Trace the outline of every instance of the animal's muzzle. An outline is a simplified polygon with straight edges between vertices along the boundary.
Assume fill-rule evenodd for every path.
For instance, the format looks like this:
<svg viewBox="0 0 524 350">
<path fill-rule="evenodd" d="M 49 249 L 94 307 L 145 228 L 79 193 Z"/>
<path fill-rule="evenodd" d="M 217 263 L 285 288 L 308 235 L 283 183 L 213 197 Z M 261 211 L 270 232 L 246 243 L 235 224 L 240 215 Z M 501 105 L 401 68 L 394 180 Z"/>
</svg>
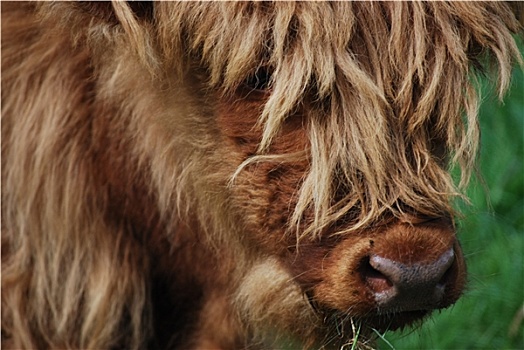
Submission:
<svg viewBox="0 0 524 350">
<path fill-rule="evenodd" d="M 454 249 L 452 248 L 445 252 L 433 262 L 407 264 L 377 255 L 370 256 L 363 261 L 360 271 L 377 304 L 378 311 L 386 313 L 434 309 L 440 307 L 445 294 L 446 286 L 450 281 L 455 257 Z"/>
</svg>

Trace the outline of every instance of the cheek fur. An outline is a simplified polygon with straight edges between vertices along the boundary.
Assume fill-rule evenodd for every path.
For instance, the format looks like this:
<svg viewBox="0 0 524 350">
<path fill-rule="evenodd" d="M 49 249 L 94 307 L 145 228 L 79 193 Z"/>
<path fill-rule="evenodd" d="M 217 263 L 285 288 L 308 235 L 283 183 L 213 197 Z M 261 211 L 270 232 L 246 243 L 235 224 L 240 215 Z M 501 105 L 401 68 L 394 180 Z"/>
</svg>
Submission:
<svg viewBox="0 0 524 350">
<path fill-rule="evenodd" d="M 287 244 L 282 244 L 290 215 L 293 211 L 297 200 L 296 196 L 308 166 L 308 161 L 282 162 L 262 161 L 247 165 L 235 178 L 232 188 L 231 204 L 238 212 L 249 237 L 254 240 L 255 244 L 265 248 L 266 252 L 279 254 L 286 249 Z M 260 115 L 264 99 L 262 95 L 258 98 L 239 100 L 229 99 L 220 101 L 217 106 L 217 125 L 232 156 L 239 164 L 256 154 L 263 132 L 257 122 Z M 305 130 L 297 125 L 301 119 L 300 115 L 291 116 L 276 137 L 269 150 L 268 154 L 282 155 L 304 151 L 307 147 L 307 139 Z"/>
</svg>

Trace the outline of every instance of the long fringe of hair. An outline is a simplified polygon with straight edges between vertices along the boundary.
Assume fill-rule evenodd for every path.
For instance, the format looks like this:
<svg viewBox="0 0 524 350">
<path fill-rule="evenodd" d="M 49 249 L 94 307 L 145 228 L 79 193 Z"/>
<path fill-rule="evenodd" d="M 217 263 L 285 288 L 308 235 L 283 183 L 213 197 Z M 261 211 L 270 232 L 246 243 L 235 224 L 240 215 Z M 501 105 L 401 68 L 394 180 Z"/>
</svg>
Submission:
<svg viewBox="0 0 524 350">
<path fill-rule="evenodd" d="M 236 176 L 248 165 L 262 161 L 295 161 L 298 155 L 268 155 L 266 151 L 285 120 L 299 106 L 307 102 L 304 97 L 313 95 L 315 100 L 306 120 L 310 144 L 306 156 L 310 165 L 301 186 L 291 224 L 303 236 L 318 235 L 328 226 L 355 211 L 353 223 L 338 233 L 362 229 L 388 212 L 398 216 L 408 207 L 421 214 L 438 217 L 454 212 L 450 198 L 459 197 L 469 178 L 476 157 L 479 134 L 477 115 L 479 102 L 475 74 L 483 69 L 489 71 L 494 62 L 498 68 L 498 92 L 501 97 L 510 83 L 511 65 L 514 59 L 522 62 L 511 31 L 518 31 L 518 23 L 508 7 L 501 3 L 427 2 L 372 3 L 336 2 L 327 4 L 291 2 L 268 4 L 188 4 L 159 10 L 160 40 L 166 59 L 183 57 L 184 50 L 189 50 L 204 63 L 210 74 L 210 85 L 226 92 L 233 90 L 258 69 L 263 68 L 271 71 L 270 94 L 259 119 L 264 131 L 258 154 L 246 160 L 237 171 Z M 301 224 L 305 212 L 313 210 L 315 219 L 305 229 Z M 461 168 L 461 177 L 457 187 L 450 175 L 450 169 Z M 344 184 L 343 195 L 334 200 L 340 184 Z M 172 63 L 180 67 L 181 61 Z"/>
</svg>

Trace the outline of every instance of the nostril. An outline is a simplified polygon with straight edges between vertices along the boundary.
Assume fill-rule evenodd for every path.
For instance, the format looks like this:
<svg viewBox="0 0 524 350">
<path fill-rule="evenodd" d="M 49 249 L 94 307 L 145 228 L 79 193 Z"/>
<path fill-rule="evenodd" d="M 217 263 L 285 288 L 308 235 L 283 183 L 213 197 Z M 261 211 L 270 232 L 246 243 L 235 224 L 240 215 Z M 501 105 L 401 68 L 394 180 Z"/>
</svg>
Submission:
<svg viewBox="0 0 524 350">
<path fill-rule="evenodd" d="M 362 277 L 365 282 L 374 293 L 381 293 L 391 289 L 393 286 L 393 282 L 382 273 L 371 266 L 368 256 L 362 260 L 360 267 L 360 273 Z"/>
<path fill-rule="evenodd" d="M 454 261 L 453 261 L 444 273 L 440 279 L 437 284 L 438 287 L 444 287 L 449 283 L 452 278 L 452 276 L 455 264 Z"/>
</svg>

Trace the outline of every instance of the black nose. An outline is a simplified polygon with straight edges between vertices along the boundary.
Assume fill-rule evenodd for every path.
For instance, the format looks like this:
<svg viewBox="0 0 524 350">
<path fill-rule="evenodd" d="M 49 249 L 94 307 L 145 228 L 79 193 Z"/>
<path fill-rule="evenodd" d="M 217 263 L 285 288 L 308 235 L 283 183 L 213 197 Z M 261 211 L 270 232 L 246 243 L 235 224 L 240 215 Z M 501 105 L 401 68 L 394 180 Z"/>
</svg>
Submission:
<svg viewBox="0 0 524 350">
<path fill-rule="evenodd" d="M 451 248 L 433 262 L 423 263 L 405 264 L 375 255 L 370 256 L 368 261 L 361 270 L 362 276 L 367 283 L 372 292 L 380 310 L 387 312 L 422 310 L 432 309 L 438 307 L 444 296 L 448 272 L 451 268 L 454 261 L 454 252 Z"/>
</svg>

